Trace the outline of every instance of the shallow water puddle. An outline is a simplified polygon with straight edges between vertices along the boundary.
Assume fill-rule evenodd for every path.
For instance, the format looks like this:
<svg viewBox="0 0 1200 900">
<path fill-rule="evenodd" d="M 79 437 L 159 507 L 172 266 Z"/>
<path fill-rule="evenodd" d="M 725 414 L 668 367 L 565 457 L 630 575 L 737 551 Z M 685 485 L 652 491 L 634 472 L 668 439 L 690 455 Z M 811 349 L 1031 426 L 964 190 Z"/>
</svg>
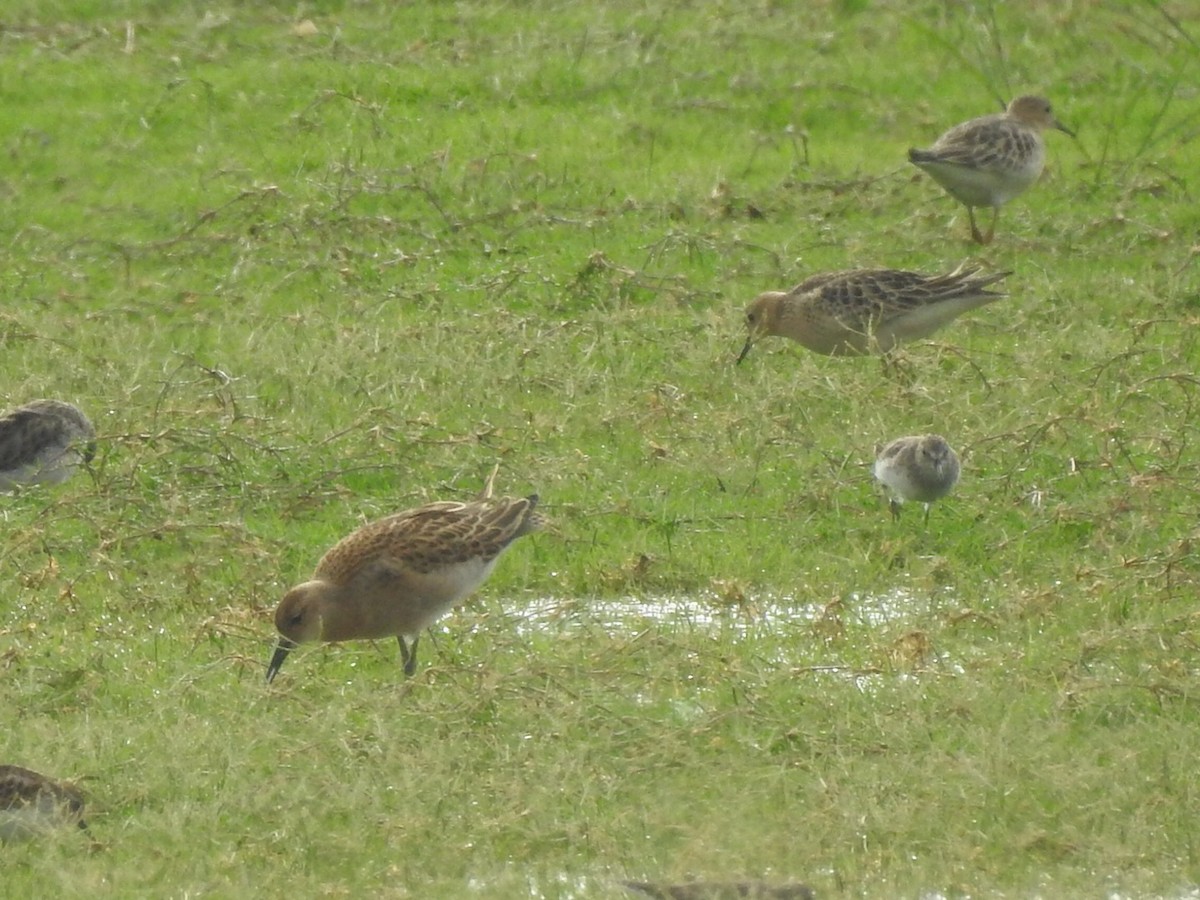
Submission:
<svg viewBox="0 0 1200 900">
<path fill-rule="evenodd" d="M 519 634 L 550 627 L 569 627 L 573 624 L 597 624 L 614 630 L 635 628 L 650 620 L 693 626 L 731 628 L 746 632 L 763 626 L 783 626 L 816 621 L 826 615 L 829 605 L 802 600 L 794 595 L 772 594 L 747 595 L 741 603 L 729 603 L 714 593 L 695 595 L 629 595 L 615 599 L 539 598 L 512 612 L 518 619 L 514 624 Z M 884 595 L 851 594 L 841 606 L 841 614 L 870 626 L 890 625 L 927 612 L 932 605 L 944 606 L 949 598 L 935 600 L 918 596 L 908 588 L 898 588 Z"/>
</svg>

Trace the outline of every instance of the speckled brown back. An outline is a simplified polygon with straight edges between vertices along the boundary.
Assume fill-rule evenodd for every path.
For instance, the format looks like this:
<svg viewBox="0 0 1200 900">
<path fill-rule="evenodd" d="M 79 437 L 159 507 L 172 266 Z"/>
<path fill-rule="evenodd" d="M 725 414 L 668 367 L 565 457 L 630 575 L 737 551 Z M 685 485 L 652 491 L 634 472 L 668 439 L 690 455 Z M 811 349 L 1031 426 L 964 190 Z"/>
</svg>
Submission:
<svg viewBox="0 0 1200 900">
<path fill-rule="evenodd" d="M 972 120 L 950 129 L 928 151 L 918 151 L 914 162 L 934 161 L 968 166 L 975 168 L 1008 167 L 1012 161 L 1033 157 L 1043 143 L 1038 130 L 1016 121 L 1003 113 Z"/>
<path fill-rule="evenodd" d="M 539 528 L 544 518 L 535 510 L 538 500 L 537 494 L 524 498 L 504 498 L 477 500 L 472 502 L 437 502 L 393 515 L 362 527 L 345 538 L 328 551 L 318 564 L 313 578 L 340 585 L 348 583 L 370 560 L 384 558 L 397 562 L 418 573 L 429 573 L 447 565 L 474 559 L 492 560 L 515 539 Z"/>
<path fill-rule="evenodd" d="M 791 294 L 799 299 L 807 295 L 808 301 L 822 312 L 848 324 L 860 325 L 902 315 L 906 312 L 921 307 L 967 296 L 1000 297 L 1004 294 L 983 289 L 1006 277 L 1008 271 L 976 278 L 977 268 L 961 267 L 953 272 L 934 276 L 897 269 L 858 269 L 809 279 L 794 288 Z M 816 287 L 808 287 L 816 281 Z"/>
</svg>

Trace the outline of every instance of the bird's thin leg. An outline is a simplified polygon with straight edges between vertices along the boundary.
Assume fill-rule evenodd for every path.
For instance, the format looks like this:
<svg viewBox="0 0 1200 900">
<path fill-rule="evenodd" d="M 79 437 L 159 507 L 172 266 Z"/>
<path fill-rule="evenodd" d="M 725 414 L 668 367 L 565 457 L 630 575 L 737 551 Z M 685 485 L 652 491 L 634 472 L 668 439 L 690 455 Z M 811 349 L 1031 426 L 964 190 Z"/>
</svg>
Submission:
<svg viewBox="0 0 1200 900">
<path fill-rule="evenodd" d="M 894 498 L 889 498 L 889 506 L 892 517 L 894 521 L 899 521 L 901 513 L 901 503 Z"/>
<path fill-rule="evenodd" d="M 995 229 L 998 219 L 999 207 L 993 207 L 993 212 L 990 227 L 985 239 L 984 243 L 990 244 L 994 238 Z"/>
<path fill-rule="evenodd" d="M 927 529 L 931 508 L 931 504 L 925 502 L 924 507 L 924 517 L 923 524 Z"/>
<path fill-rule="evenodd" d="M 971 229 L 972 237 L 978 244 L 986 244 L 987 240 L 979 230 L 974 216 L 973 207 L 967 206 Z"/>
<path fill-rule="evenodd" d="M 403 636 L 396 636 L 400 646 L 404 674 L 411 677 L 416 672 L 416 653 L 419 640 L 419 635 L 414 637 L 410 648 L 406 643 Z"/>
</svg>

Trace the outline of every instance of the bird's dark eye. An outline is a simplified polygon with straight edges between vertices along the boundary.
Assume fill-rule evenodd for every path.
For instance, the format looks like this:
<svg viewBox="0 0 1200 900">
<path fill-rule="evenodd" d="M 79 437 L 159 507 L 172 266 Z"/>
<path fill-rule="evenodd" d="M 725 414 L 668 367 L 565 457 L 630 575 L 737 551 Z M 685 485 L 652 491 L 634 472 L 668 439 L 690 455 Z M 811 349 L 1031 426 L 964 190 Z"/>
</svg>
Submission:
<svg viewBox="0 0 1200 900">
<path fill-rule="evenodd" d="M 750 325 L 754 324 L 756 317 L 756 312 L 751 312 L 747 314 L 747 320 Z"/>
<path fill-rule="evenodd" d="M 297 612 L 288 619 L 288 624 L 292 626 L 298 626 L 303 620 L 303 612 Z"/>
</svg>

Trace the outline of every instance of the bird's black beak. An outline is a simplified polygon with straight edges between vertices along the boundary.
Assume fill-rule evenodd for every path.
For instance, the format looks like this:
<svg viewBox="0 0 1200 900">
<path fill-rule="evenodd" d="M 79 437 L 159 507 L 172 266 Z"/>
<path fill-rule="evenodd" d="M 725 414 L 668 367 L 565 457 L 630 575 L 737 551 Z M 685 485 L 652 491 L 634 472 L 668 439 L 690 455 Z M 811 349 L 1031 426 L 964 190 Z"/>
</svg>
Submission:
<svg viewBox="0 0 1200 900">
<path fill-rule="evenodd" d="M 750 351 L 752 347 L 754 339 L 753 333 L 748 337 L 739 355 L 738 356 L 735 364 L 740 364 Z"/>
<path fill-rule="evenodd" d="M 278 672 L 290 651 L 296 647 L 296 644 L 286 638 L 281 637 L 268 666 L 266 677 L 266 682 L 270 684 Z"/>
</svg>

